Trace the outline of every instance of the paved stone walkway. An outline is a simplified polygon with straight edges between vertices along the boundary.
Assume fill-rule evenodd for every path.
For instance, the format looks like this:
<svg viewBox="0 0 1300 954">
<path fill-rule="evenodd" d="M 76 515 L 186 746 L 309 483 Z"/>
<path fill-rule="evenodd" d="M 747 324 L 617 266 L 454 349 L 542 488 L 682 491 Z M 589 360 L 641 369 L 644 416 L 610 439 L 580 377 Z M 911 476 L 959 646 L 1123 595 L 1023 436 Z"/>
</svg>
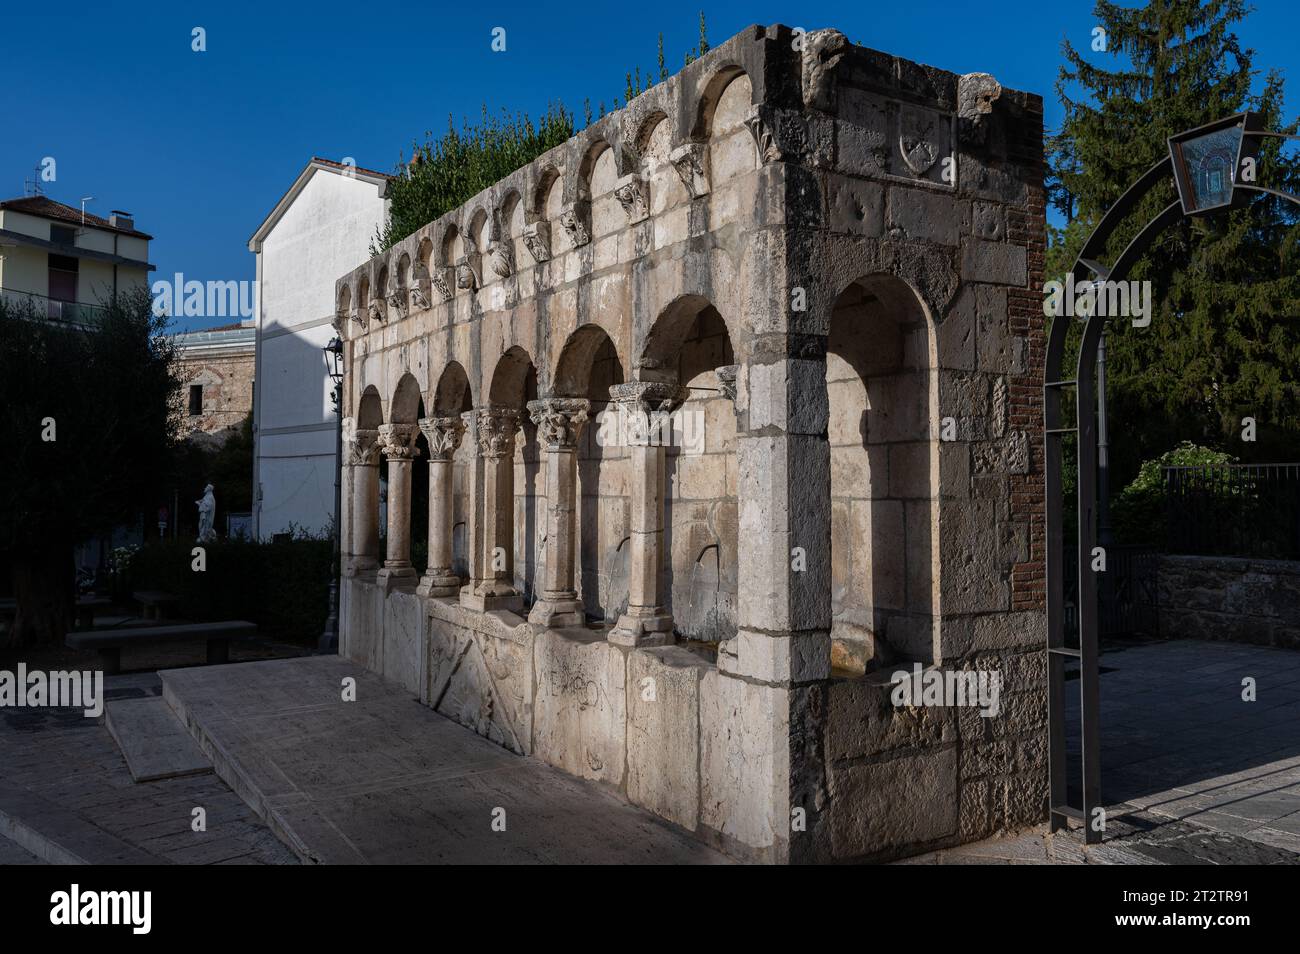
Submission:
<svg viewBox="0 0 1300 954">
<path fill-rule="evenodd" d="M 93 863 L 294 864 L 296 859 L 233 791 L 213 775 L 135 783 L 115 742 L 101 722 L 86 718 L 80 710 L 61 708 L 30 709 L 0 708 L 0 828 L 20 824 L 35 832 L 58 861 L 72 855 Z M 160 693 L 161 685 L 156 673 L 109 677 L 105 682 L 107 698 L 139 698 Z M 192 811 L 196 806 L 206 809 L 207 832 L 191 831 Z M 8 863 L 16 847 L 13 842 L 0 840 L 0 863 Z"/>
<path fill-rule="evenodd" d="M 330 656 L 178 670 L 162 672 L 167 697 L 212 758 L 217 772 L 248 799 L 304 860 L 332 863 L 727 863 L 727 858 L 604 788 L 506 750 L 430 710 L 400 688 L 348 662 Z M 343 701 L 341 688 L 345 678 L 356 679 L 356 701 Z"/>
<path fill-rule="evenodd" d="M 1127 814 L 1131 825 L 1141 828 L 1175 820 L 1218 834 L 1300 855 L 1300 652 L 1199 640 L 1176 640 L 1107 647 L 1101 659 L 1101 745 L 1103 802 L 1112 807 L 1112 819 Z M 1254 680 L 1256 702 L 1243 701 L 1243 679 Z M 1077 726 L 1071 723 L 1069 738 L 1077 738 Z"/>
</svg>

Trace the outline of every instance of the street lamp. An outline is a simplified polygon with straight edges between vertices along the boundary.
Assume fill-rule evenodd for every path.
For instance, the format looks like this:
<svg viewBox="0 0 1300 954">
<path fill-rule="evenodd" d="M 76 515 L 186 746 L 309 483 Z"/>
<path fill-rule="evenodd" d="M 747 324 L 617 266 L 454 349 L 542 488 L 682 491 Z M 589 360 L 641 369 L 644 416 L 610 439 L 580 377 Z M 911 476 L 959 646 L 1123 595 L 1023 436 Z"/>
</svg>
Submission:
<svg viewBox="0 0 1300 954">
<path fill-rule="evenodd" d="M 318 641 L 318 652 L 324 654 L 338 652 L 339 619 L 339 576 L 341 572 L 341 490 L 340 479 L 342 460 L 342 384 L 344 373 L 344 346 L 341 337 L 336 335 L 322 348 L 327 376 L 333 381 L 332 401 L 336 417 L 336 448 L 334 472 L 334 510 L 332 552 L 332 566 L 329 593 L 329 611 L 324 629 Z"/>
</svg>

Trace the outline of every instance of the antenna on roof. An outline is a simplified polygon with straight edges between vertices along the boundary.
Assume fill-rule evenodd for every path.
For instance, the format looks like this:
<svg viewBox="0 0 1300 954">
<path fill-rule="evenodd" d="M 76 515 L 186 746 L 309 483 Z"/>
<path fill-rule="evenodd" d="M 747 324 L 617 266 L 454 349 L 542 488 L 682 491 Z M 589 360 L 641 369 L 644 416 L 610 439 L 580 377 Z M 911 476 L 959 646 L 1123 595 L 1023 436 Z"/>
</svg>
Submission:
<svg viewBox="0 0 1300 954">
<path fill-rule="evenodd" d="M 44 195 L 41 183 L 41 165 L 38 163 L 33 170 L 33 177 L 24 180 L 24 195 L 28 197 Z"/>
<path fill-rule="evenodd" d="M 81 225 L 84 229 L 85 223 L 85 217 L 86 213 L 85 208 L 87 202 L 94 201 L 95 197 L 91 196 L 81 198 Z"/>
</svg>

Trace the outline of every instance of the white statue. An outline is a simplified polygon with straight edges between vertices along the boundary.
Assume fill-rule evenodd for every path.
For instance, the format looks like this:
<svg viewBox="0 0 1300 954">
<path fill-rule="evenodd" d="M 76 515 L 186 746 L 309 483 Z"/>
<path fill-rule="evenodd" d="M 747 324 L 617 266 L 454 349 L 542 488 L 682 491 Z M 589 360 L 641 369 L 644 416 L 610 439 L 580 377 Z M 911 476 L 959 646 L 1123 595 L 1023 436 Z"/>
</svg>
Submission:
<svg viewBox="0 0 1300 954">
<path fill-rule="evenodd" d="M 217 540 L 213 526 L 215 511 L 215 500 L 213 492 L 214 487 L 210 483 L 205 486 L 203 499 L 196 501 L 199 512 L 199 534 L 196 542 L 205 543 Z"/>
</svg>

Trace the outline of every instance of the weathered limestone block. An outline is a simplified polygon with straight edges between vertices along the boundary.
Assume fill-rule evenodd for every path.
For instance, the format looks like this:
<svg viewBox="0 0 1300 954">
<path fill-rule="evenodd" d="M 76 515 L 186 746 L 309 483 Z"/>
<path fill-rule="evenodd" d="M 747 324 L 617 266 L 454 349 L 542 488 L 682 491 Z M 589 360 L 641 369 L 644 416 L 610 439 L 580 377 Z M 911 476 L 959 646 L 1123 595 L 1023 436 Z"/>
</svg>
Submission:
<svg viewBox="0 0 1300 954">
<path fill-rule="evenodd" d="M 415 695 L 420 693 L 419 678 L 422 666 L 421 655 L 424 650 L 425 638 L 424 633 L 425 621 L 423 599 L 411 593 L 394 590 L 384 602 L 383 632 L 382 673 L 386 678 L 401 685 Z"/>
<path fill-rule="evenodd" d="M 756 685 L 716 672 L 707 672 L 700 684 L 701 755 L 701 824 L 720 834 L 724 844 L 748 849 L 764 860 L 782 861 L 788 852 L 790 830 L 789 690 L 780 687 Z"/>
<path fill-rule="evenodd" d="M 1024 246 L 973 239 L 964 241 L 961 269 L 961 279 L 1022 287 L 1027 284 L 1027 251 Z"/>
<path fill-rule="evenodd" d="M 627 793 L 630 800 L 689 830 L 695 830 L 699 817 L 699 739 L 700 681 L 710 667 L 700 656 L 676 646 L 632 650 L 628 655 L 629 677 L 628 682 Z"/>
<path fill-rule="evenodd" d="M 910 667 L 901 665 L 885 668 L 866 677 L 831 682 L 828 691 L 828 714 L 826 722 L 826 758 L 830 762 L 876 756 L 887 752 L 935 747 L 957 740 L 957 728 L 949 710 L 939 707 L 911 706 L 896 707 L 890 698 L 894 687 L 891 677 L 894 669 L 910 672 Z"/>
<path fill-rule="evenodd" d="M 891 849 L 923 845 L 955 836 L 958 830 L 958 756 L 956 744 L 884 761 L 833 768 L 830 781 L 831 804 L 829 809 L 833 855 L 842 859 L 885 854 Z"/>
<path fill-rule="evenodd" d="M 381 588 L 360 578 L 354 577 L 343 579 L 343 586 L 348 590 L 347 613 L 341 620 L 348 650 L 348 658 L 374 672 L 382 672 L 384 647 L 384 595 Z"/>
<path fill-rule="evenodd" d="M 889 190 L 889 228 L 901 228 L 906 238 L 937 243 L 942 245 L 957 246 L 959 242 L 959 220 L 955 215 L 952 196 L 921 189 L 895 187 Z"/>
<path fill-rule="evenodd" d="M 548 630 L 538 635 L 534 646 L 537 687 L 534 715 L 535 756 L 574 775 L 618 786 L 623 784 L 626 759 L 626 656 L 602 637 L 585 638 L 570 632 Z"/>
</svg>

